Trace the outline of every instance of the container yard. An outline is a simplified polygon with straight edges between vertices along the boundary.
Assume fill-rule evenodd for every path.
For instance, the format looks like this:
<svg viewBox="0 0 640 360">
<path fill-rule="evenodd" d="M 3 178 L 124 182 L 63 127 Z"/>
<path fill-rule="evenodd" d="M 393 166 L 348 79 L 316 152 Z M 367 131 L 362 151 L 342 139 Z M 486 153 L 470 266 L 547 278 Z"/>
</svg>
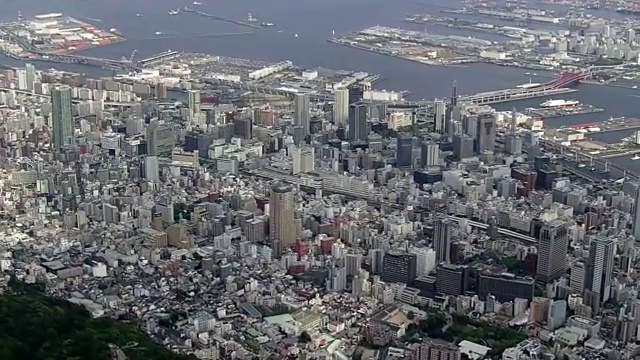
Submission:
<svg viewBox="0 0 640 360">
<path fill-rule="evenodd" d="M 10 55 L 20 57 L 28 57 L 32 55 L 38 55 L 49 54 L 53 55 L 70 54 L 87 49 L 109 45 L 126 40 L 117 29 L 104 30 L 87 23 L 59 13 L 36 15 L 33 19 L 27 19 L 16 22 L 0 24 L 0 34 L 5 40 L 4 50 Z"/>
</svg>

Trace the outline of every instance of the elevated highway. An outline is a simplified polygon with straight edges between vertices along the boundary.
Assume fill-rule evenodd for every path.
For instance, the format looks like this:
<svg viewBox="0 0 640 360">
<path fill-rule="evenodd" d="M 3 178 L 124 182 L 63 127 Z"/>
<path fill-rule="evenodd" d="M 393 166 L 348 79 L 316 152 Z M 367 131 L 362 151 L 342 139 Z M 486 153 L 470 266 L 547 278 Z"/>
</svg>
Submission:
<svg viewBox="0 0 640 360">
<path fill-rule="evenodd" d="M 130 72 L 140 71 L 142 69 L 136 63 L 128 61 L 106 59 L 72 54 L 55 54 L 39 52 L 34 52 L 30 57 L 29 55 L 28 60 L 33 61 L 68 63 L 95 66 L 121 71 Z"/>
<path fill-rule="evenodd" d="M 564 145 L 556 141 L 545 139 L 539 139 L 538 145 L 543 149 L 552 153 L 560 154 L 560 158 L 557 159 L 563 166 L 567 170 L 590 181 L 597 182 L 607 179 L 618 179 L 625 178 L 631 181 L 640 181 L 639 175 L 607 159 L 585 153 L 573 147 Z"/>
<path fill-rule="evenodd" d="M 471 102 L 480 105 L 485 105 L 541 97 L 553 95 L 569 93 L 577 91 L 569 87 L 588 77 L 590 73 L 589 71 L 582 71 L 578 72 L 566 72 L 562 73 L 556 78 L 546 83 L 535 86 L 509 89 L 486 92 L 459 97 L 459 101 L 466 102 Z"/>
<path fill-rule="evenodd" d="M 157 54 L 145 59 L 138 60 L 136 63 L 137 67 L 143 68 L 157 64 L 162 62 L 166 60 L 170 60 L 180 56 L 180 52 L 176 51 L 168 50 L 167 51 Z"/>
</svg>

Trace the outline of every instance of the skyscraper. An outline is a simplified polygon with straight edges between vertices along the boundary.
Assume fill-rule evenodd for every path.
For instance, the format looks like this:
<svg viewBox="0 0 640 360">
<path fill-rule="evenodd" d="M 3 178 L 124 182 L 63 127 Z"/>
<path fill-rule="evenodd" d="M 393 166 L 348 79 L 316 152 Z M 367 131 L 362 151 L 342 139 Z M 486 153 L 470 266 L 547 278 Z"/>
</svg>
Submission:
<svg viewBox="0 0 640 360">
<path fill-rule="evenodd" d="M 159 124 L 155 121 L 148 126 L 146 134 L 147 148 L 147 155 L 149 156 L 170 157 L 175 146 L 176 138 L 170 125 L 166 124 Z"/>
<path fill-rule="evenodd" d="M 461 160 L 467 158 L 473 157 L 474 139 L 467 135 L 455 135 L 452 137 L 453 153 L 455 160 Z"/>
<path fill-rule="evenodd" d="M 350 105 L 349 110 L 349 117 L 348 137 L 349 141 L 366 141 L 368 133 L 366 117 L 367 109 L 366 104 L 359 102 Z"/>
<path fill-rule="evenodd" d="M 21 90 L 26 91 L 28 90 L 27 81 L 27 73 L 25 69 L 18 69 L 16 72 L 17 77 L 18 81 L 18 89 Z"/>
<path fill-rule="evenodd" d="M 446 117 L 447 105 L 445 101 L 441 99 L 436 99 L 434 102 L 434 111 L 433 109 L 434 117 L 434 131 L 437 133 L 445 133 L 445 125 Z"/>
<path fill-rule="evenodd" d="M 294 125 L 303 127 L 304 136 L 309 134 L 310 123 L 310 119 L 309 98 L 308 94 L 295 94 L 294 101 Z"/>
<path fill-rule="evenodd" d="M 636 240 L 640 241 L 640 186 L 636 191 L 633 219 L 632 229 L 633 231 L 633 235 Z"/>
<path fill-rule="evenodd" d="M 611 291 L 611 287 L 614 265 L 614 260 L 615 246 L 613 240 L 602 237 L 596 237 L 590 242 L 589 257 L 585 281 L 585 288 L 600 294 L 600 299 L 601 303 L 606 302 L 610 297 Z"/>
<path fill-rule="evenodd" d="M 450 237 L 451 227 L 451 223 L 449 219 L 441 218 L 436 220 L 434 228 L 433 245 L 434 249 L 436 253 L 436 263 L 438 264 L 443 262 L 447 263 L 450 262 L 451 236 Z"/>
<path fill-rule="evenodd" d="M 412 134 L 406 133 L 400 133 L 397 138 L 396 165 L 399 167 L 407 167 L 412 165 L 413 138 Z"/>
<path fill-rule="evenodd" d="M 192 90 L 188 92 L 188 104 L 189 108 L 190 120 L 191 120 L 195 119 L 198 114 L 200 113 L 201 109 L 200 91 Z"/>
<path fill-rule="evenodd" d="M 334 124 L 343 126 L 347 124 L 349 115 L 349 89 L 338 89 L 334 91 L 334 97 L 333 118 Z"/>
<path fill-rule="evenodd" d="M 469 136 L 474 139 L 478 138 L 477 137 L 478 129 L 478 117 L 474 115 L 464 115 L 462 118 L 462 129 L 463 133 Z"/>
<path fill-rule="evenodd" d="M 276 257 L 280 257 L 283 253 L 285 249 L 294 245 L 296 238 L 296 233 L 294 225 L 294 200 L 293 191 L 290 186 L 283 184 L 278 184 L 272 188 L 270 196 L 269 207 L 269 230 L 273 252 Z"/>
<path fill-rule="evenodd" d="M 440 149 L 438 143 L 431 141 L 426 141 L 421 144 L 421 166 L 426 167 L 435 166 L 439 164 L 439 155 Z"/>
<path fill-rule="evenodd" d="M 538 254 L 537 273 L 536 277 L 539 281 L 546 282 L 550 282 L 561 276 L 566 271 L 566 258 L 569 241 L 568 236 L 568 231 L 566 223 L 558 220 L 551 222 L 542 224 L 539 231 L 538 238 Z"/>
<path fill-rule="evenodd" d="M 26 63 L 25 67 L 26 71 L 26 86 L 28 91 L 34 91 L 34 85 L 36 81 L 36 70 L 33 64 Z"/>
<path fill-rule="evenodd" d="M 584 289 L 586 272 L 587 272 L 585 263 L 581 261 L 577 261 L 572 265 L 571 270 L 570 285 L 571 292 L 582 295 Z"/>
<path fill-rule="evenodd" d="M 417 258 L 415 254 L 410 254 L 392 251 L 384 254 L 383 263 L 382 280 L 389 283 L 398 283 L 411 284 L 416 277 L 417 265 Z"/>
<path fill-rule="evenodd" d="M 496 125 L 496 121 L 493 114 L 487 114 L 479 116 L 477 124 L 478 126 L 476 141 L 476 152 L 479 154 L 486 150 L 489 151 L 495 151 Z"/>
<path fill-rule="evenodd" d="M 62 86 L 51 90 L 51 95 L 52 113 L 51 113 L 53 129 L 53 145 L 55 149 L 60 149 L 65 145 L 70 143 L 74 129 L 71 98 L 71 88 L 67 86 Z"/>
<path fill-rule="evenodd" d="M 147 156 L 144 163 L 145 167 L 145 178 L 149 181 L 158 182 L 159 180 L 159 169 L 158 158 L 155 156 Z"/>
</svg>

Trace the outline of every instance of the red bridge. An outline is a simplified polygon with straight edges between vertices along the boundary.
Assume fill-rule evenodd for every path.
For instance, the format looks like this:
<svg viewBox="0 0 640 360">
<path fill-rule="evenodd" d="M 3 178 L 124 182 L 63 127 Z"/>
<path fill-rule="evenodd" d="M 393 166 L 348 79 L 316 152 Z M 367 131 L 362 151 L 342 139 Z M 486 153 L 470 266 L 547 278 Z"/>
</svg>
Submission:
<svg viewBox="0 0 640 360">
<path fill-rule="evenodd" d="M 578 72 L 564 72 L 560 73 L 558 77 L 553 80 L 543 84 L 539 87 L 553 88 L 556 89 L 569 87 L 576 84 L 589 76 L 589 71 L 580 71 Z"/>
</svg>

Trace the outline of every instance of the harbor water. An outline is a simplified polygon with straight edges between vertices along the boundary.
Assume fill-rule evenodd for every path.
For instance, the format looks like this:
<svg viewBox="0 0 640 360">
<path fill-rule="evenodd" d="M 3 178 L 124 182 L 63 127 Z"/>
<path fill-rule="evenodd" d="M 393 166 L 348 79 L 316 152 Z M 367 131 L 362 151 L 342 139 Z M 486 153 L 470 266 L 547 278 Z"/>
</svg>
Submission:
<svg viewBox="0 0 640 360">
<path fill-rule="evenodd" d="M 339 35 L 378 25 L 424 31 L 445 35 L 473 36 L 493 41 L 505 41 L 505 37 L 494 34 L 458 30 L 435 25 L 410 24 L 403 21 L 406 16 L 417 13 L 429 13 L 439 17 L 451 17 L 438 12 L 445 8 L 462 7 L 461 3 L 439 0 L 349 0 L 300 1 L 292 0 L 201 0 L 198 6 L 189 1 L 163 0 L 38 0 L 22 1 L 0 0 L 3 10 L 0 14 L 1 21 L 16 20 L 20 11 L 25 17 L 57 11 L 106 29 L 117 28 L 128 40 L 124 42 L 83 52 L 87 55 L 116 59 L 129 56 L 136 49 L 136 58 L 140 59 L 167 50 L 203 52 L 227 56 L 270 61 L 292 60 L 296 65 L 312 68 L 321 67 L 339 70 L 359 70 L 382 75 L 377 87 L 392 90 L 408 90 L 412 99 L 429 99 L 449 96 L 452 82 L 457 81 L 459 94 L 467 94 L 509 88 L 529 82 L 546 82 L 553 73 L 537 71 L 538 77 L 525 73 L 535 71 L 484 64 L 472 64 L 462 67 L 430 66 L 333 44 L 326 40 L 334 34 Z M 553 98 L 569 98 L 606 110 L 600 113 L 566 117 L 546 120 L 548 126 L 555 127 L 584 122 L 597 122 L 613 117 L 640 117 L 639 90 L 622 87 L 580 84 L 577 88 L 579 92 Z M 185 6 L 218 16 L 246 22 L 249 12 L 258 23 L 269 22 L 276 25 L 257 30 L 183 11 L 173 16 L 167 13 Z M 38 67 L 80 72 L 92 76 L 107 76 L 110 71 L 70 64 L 48 64 L 38 63 Z M 545 98 L 496 105 L 502 110 L 538 107 Z M 1 63 L 18 66 L 20 62 L 2 57 Z M 621 132 L 609 134 L 613 140 L 631 135 Z M 499 20 L 479 17 L 473 21 L 499 23 Z M 598 10 L 598 15 L 614 17 L 615 13 Z M 629 166 L 640 169 L 640 162 L 629 162 Z M 549 8 L 550 5 L 536 4 L 531 6 Z M 172 36 L 156 36 L 157 32 Z"/>
</svg>

